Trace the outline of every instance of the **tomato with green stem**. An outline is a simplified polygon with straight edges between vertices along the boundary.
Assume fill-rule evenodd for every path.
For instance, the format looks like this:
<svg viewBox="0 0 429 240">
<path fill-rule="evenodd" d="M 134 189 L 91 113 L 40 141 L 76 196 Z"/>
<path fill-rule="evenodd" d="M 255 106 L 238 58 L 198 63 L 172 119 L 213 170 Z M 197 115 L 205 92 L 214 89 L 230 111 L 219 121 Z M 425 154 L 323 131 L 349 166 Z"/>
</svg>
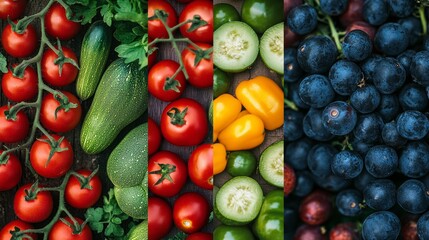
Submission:
<svg viewBox="0 0 429 240">
<path fill-rule="evenodd" d="M 81 28 L 81 24 L 77 22 L 72 21 L 67 18 L 65 8 L 61 4 L 56 2 L 50 8 L 46 14 L 44 20 L 46 31 L 49 35 L 55 38 L 62 40 L 68 40 L 72 38 L 78 34 Z"/>
<path fill-rule="evenodd" d="M 181 56 L 183 63 L 188 75 L 188 80 L 190 84 L 196 87 L 201 88 L 213 87 L 213 56 L 212 45 L 204 43 L 196 43 L 200 49 L 198 49 L 191 45 L 187 45 L 189 46 L 183 50 Z"/>
<path fill-rule="evenodd" d="M 5 74 L 3 75 L 2 80 L 2 89 L 4 94 L 9 100 L 17 102 L 28 101 L 32 99 L 37 95 L 38 91 L 38 80 L 36 71 L 30 66 L 27 66 L 24 71 L 23 79 L 13 76 L 13 72 L 10 70 Z"/>
<path fill-rule="evenodd" d="M 241 16 L 243 21 L 250 25 L 258 34 L 262 34 L 270 27 L 276 24 L 284 21 L 284 17 L 283 12 L 284 8 L 282 0 L 245 0 L 242 5 L 241 12 Z"/>
<path fill-rule="evenodd" d="M 17 58 L 21 58 L 30 56 L 36 49 L 38 45 L 37 34 L 35 29 L 33 25 L 29 24 L 25 30 L 21 33 L 13 32 L 11 24 L 7 24 L 2 33 L 2 38 L 1 38 L 3 49 L 10 55 Z"/>
<path fill-rule="evenodd" d="M 76 79 L 78 72 L 78 67 L 69 62 L 66 62 L 62 65 L 60 74 L 60 64 L 55 64 L 58 58 L 68 58 L 73 60 L 76 64 L 78 61 L 76 56 L 72 49 L 62 46 L 62 51 L 64 56 L 60 57 L 51 49 L 47 49 L 44 53 L 41 61 L 42 69 L 42 76 L 45 81 L 50 85 L 58 87 L 65 86 L 71 83 Z"/>
<path fill-rule="evenodd" d="M 23 15 L 24 12 L 27 4 L 27 0 L 4 0 L 0 1 L 0 19 L 6 20 L 9 18 L 10 20 L 14 20 L 18 18 Z"/>
<path fill-rule="evenodd" d="M 188 170 L 190 178 L 196 185 L 204 189 L 211 190 L 213 189 L 213 151 L 212 144 L 207 144 L 207 143 L 199 146 L 194 150 L 189 158 L 188 163 Z"/>
<path fill-rule="evenodd" d="M 157 63 L 149 70 L 148 77 L 148 91 L 155 97 L 163 101 L 169 102 L 174 100 L 180 97 L 184 92 L 186 88 L 186 80 L 184 75 L 181 70 L 174 76 L 177 71 L 180 67 L 180 64 L 172 60 L 162 60 Z"/>
<path fill-rule="evenodd" d="M 174 9 L 171 4 L 164 0 L 148 0 L 148 15 L 149 19 L 148 24 L 148 34 L 151 39 L 162 38 L 168 38 L 168 33 L 165 27 L 162 23 L 160 19 L 156 18 L 157 19 L 150 19 L 155 16 L 155 10 L 161 10 L 167 14 L 166 19 L 166 24 L 171 28 L 177 24 L 177 15 Z"/>
<path fill-rule="evenodd" d="M 152 119 L 153 118 L 148 117 L 148 134 L 149 132 L 148 139 L 148 151 L 149 155 L 151 155 L 155 153 L 159 148 L 161 144 L 162 138 L 160 129 L 156 122 Z"/>
<path fill-rule="evenodd" d="M 172 210 L 168 203 L 164 200 L 160 198 L 156 197 L 149 197 L 148 202 L 148 233 L 149 239 L 154 240 L 158 240 L 167 235 L 170 230 L 172 226 L 173 221 Z"/>
<path fill-rule="evenodd" d="M 15 114 L 10 114 L 9 110 L 11 110 L 9 106 L 5 105 L 5 106 L 0 107 L 0 142 L 5 143 L 16 143 L 21 141 L 25 139 L 29 132 L 29 128 L 30 124 L 27 115 L 21 110 Z M 6 113 L 9 112 L 9 114 Z M 16 116 L 10 116 L 14 115 Z"/>
<path fill-rule="evenodd" d="M 9 190 L 15 187 L 19 182 L 21 178 L 22 174 L 22 168 L 21 163 L 17 156 L 11 153 L 9 153 L 6 157 L 5 162 L 0 162 L 0 191 L 4 191 Z M 2 152 L 4 151 L 0 150 L 0 154 L 4 153 Z"/>
<path fill-rule="evenodd" d="M 26 184 L 17 190 L 17 192 L 15 193 L 13 205 L 16 216 L 20 219 L 26 222 L 32 223 L 36 223 L 41 222 L 45 220 L 51 215 L 53 208 L 53 199 L 50 191 L 40 191 L 39 187 L 31 184 Z"/>
<path fill-rule="evenodd" d="M 225 23 L 232 21 L 238 21 L 240 20 L 240 16 L 236 8 L 230 4 L 226 3 L 219 3 L 214 5 L 214 29 L 218 28 Z"/>
<path fill-rule="evenodd" d="M 81 179 L 74 175 L 71 176 L 66 186 L 65 191 L 65 199 L 68 204 L 75 208 L 82 209 L 88 208 L 94 205 L 99 199 L 101 195 L 102 191 L 102 183 L 100 178 L 98 175 L 94 175 L 90 178 L 92 172 L 89 170 L 83 169 L 75 172 L 81 176 Z"/>
<path fill-rule="evenodd" d="M 192 19 L 192 22 L 185 24 L 180 27 L 180 31 L 183 36 L 189 39 L 194 42 L 213 43 L 213 27 L 214 23 L 213 16 L 213 3 L 210 1 L 194 1 L 186 5 L 186 6 L 182 11 L 179 17 L 179 22 L 184 22 Z"/>
<path fill-rule="evenodd" d="M 173 219 L 176 227 L 186 233 L 194 233 L 199 231 L 202 227 L 206 225 L 209 219 L 210 210 L 210 206 L 208 202 L 201 194 L 194 192 L 188 192 L 181 195 L 175 202 L 173 208 Z"/>
<path fill-rule="evenodd" d="M 13 220 L 5 225 L 0 231 L 0 240 L 11 240 L 12 238 L 12 234 L 9 232 L 14 231 L 15 231 L 17 227 L 20 230 L 18 231 L 22 231 L 30 229 L 34 229 L 34 227 L 32 225 L 17 219 L 18 220 Z M 37 235 L 33 233 L 27 235 L 30 236 L 32 240 L 37 240 Z M 30 240 L 30 238 L 23 237 L 22 240 Z"/>
<path fill-rule="evenodd" d="M 81 219 L 74 216 L 75 222 L 69 217 L 65 217 L 65 218 L 58 220 L 53 226 L 49 234 L 49 240 L 92 240 L 92 234 L 91 230 L 87 224 L 82 224 L 85 222 Z"/>
</svg>

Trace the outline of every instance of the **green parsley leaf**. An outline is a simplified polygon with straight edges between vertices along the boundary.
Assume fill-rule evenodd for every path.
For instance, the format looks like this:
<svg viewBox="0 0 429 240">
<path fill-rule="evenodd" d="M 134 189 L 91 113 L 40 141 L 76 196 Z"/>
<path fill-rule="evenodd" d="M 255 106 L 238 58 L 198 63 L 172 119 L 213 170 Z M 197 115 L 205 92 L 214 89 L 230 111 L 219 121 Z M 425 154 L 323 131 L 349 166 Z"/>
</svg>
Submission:
<svg viewBox="0 0 429 240">
<path fill-rule="evenodd" d="M 130 63 L 137 60 L 140 66 L 140 70 L 147 66 L 148 62 L 148 59 L 146 55 L 147 49 L 147 43 L 143 45 L 142 41 L 136 41 L 129 44 L 122 44 L 115 48 L 115 49 L 118 54 L 118 56 L 125 59 L 125 63 Z"/>
<path fill-rule="evenodd" d="M 7 61 L 5 57 L 5 56 L 0 53 L 0 71 L 4 73 L 7 73 L 8 72 L 7 65 Z"/>
</svg>

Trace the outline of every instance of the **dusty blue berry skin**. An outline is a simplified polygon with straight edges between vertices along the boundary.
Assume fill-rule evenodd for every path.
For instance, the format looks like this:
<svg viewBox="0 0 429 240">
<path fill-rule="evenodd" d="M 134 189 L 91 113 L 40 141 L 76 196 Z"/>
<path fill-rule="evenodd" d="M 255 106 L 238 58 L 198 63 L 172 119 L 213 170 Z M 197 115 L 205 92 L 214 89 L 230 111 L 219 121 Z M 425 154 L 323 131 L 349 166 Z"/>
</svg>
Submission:
<svg viewBox="0 0 429 240">
<path fill-rule="evenodd" d="M 397 201 L 398 205 L 402 207 L 406 211 L 413 214 L 420 214 L 424 212 L 428 209 L 429 205 L 429 197 L 427 193 L 427 189 L 425 185 L 421 181 L 413 179 L 409 179 L 402 183 L 399 187 L 397 191 Z"/>
<path fill-rule="evenodd" d="M 384 145 L 378 145 L 370 148 L 365 157 L 365 167 L 368 172 L 377 178 L 384 178 L 389 176 L 393 174 L 396 170 L 398 166 L 398 157 L 396 151 L 391 147 Z"/>
<path fill-rule="evenodd" d="M 320 6 L 322 11 L 328 15 L 333 16 L 338 16 L 342 14 L 346 9 L 348 5 L 348 0 L 320 0 Z"/>
<path fill-rule="evenodd" d="M 420 216 L 420 217 L 417 222 L 417 232 L 419 239 L 429 239 L 429 212 L 427 212 Z"/>
<path fill-rule="evenodd" d="M 409 44 L 410 46 L 414 46 L 419 40 L 422 34 L 422 27 L 420 19 L 412 16 L 411 17 L 407 17 L 405 18 L 399 19 L 398 23 L 404 27 L 407 30 L 409 38 Z M 408 1 L 411 2 L 413 1 Z"/>
<path fill-rule="evenodd" d="M 296 82 L 292 83 L 289 86 L 289 94 L 290 100 L 292 100 L 298 108 L 302 109 L 306 109 L 310 108 L 310 106 L 304 103 L 300 97 L 299 94 L 299 86 L 301 81 Z"/>
<path fill-rule="evenodd" d="M 313 145 L 309 139 L 304 138 L 299 140 L 292 142 L 288 144 L 285 150 L 285 159 L 286 163 L 290 164 L 295 170 L 305 170 L 307 167 L 307 157 L 308 153 Z"/>
<path fill-rule="evenodd" d="M 397 56 L 397 58 L 396 58 L 399 62 L 404 68 L 407 74 L 407 76 L 410 76 L 411 74 L 410 69 L 411 63 L 413 58 L 416 53 L 416 51 L 410 49 L 405 51 L 404 52 Z"/>
<path fill-rule="evenodd" d="M 367 169 L 363 169 L 361 173 L 353 180 L 354 187 L 360 191 L 363 192 L 366 187 L 372 182 L 377 179 L 374 177 L 365 170 Z"/>
<path fill-rule="evenodd" d="M 397 129 L 399 134 L 403 137 L 409 140 L 419 140 L 424 138 L 428 134 L 429 130 L 429 121 L 427 117 L 421 112 L 413 110 L 410 110 L 403 112 L 398 116 L 397 123 Z"/>
<path fill-rule="evenodd" d="M 366 60 L 361 63 L 361 69 L 364 75 L 366 83 L 372 83 L 373 81 L 373 77 L 377 64 L 379 60 L 383 59 L 383 57 L 379 55 L 373 55 L 369 57 Z"/>
<path fill-rule="evenodd" d="M 362 113 L 370 113 L 376 110 L 380 103 L 381 99 L 380 93 L 378 91 L 373 85 L 369 84 L 355 90 L 351 95 L 350 98 L 350 102 L 353 107 L 359 112 Z"/>
<path fill-rule="evenodd" d="M 287 17 L 287 23 L 291 31 L 297 34 L 302 35 L 306 35 L 312 32 L 317 26 L 317 13 L 315 8 L 309 5 L 301 5 L 292 9 L 289 13 Z"/>
<path fill-rule="evenodd" d="M 311 108 L 310 109 L 307 113 L 304 118 L 303 124 L 303 128 L 305 135 L 311 139 L 318 141 L 327 141 L 331 140 L 334 136 L 324 127 L 322 117 L 322 113 L 323 109 Z"/>
<path fill-rule="evenodd" d="M 372 25 L 377 26 L 378 26 L 384 23 L 388 19 L 389 15 L 389 8 L 387 2 L 384 0 L 366 0 L 364 1 L 363 12 L 363 17 L 365 21 Z"/>
<path fill-rule="evenodd" d="M 349 189 L 341 191 L 337 194 L 336 199 L 336 205 L 338 209 L 338 210 L 342 215 L 351 217 L 358 216 L 362 213 L 362 209 L 361 206 L 363 199 L 362 194 L 358 191 L 354 189 Z"/>
<path fill-rule="evenodd" d="M 424 176 L 429 173 L 429 146 L 425 142 L 419 141 L 411 142 L 407 143 L 401 153 L 399 159 L 399 171 L 404 175 L 411 178 L 419 178 Z"/>
<path fill-rule="evenodd" d="M 297 171 L 296 174 L 296 185 L 294 190 L 293 193 L 295 196 L 302 197 L 306 196 L 313 190 L 314 186 L 314 182 L 311 174 L 307 171 Z"/>
<path fill-rule="evenodd" d="M 347 180 L 341 177 L 331 174 L 331 175 L 325 178 L 317 178 L 317 180 L 315 183 L 322 188 L 329 191 L 333 192 L 337 192 L 346 188 L 350 185 L 350 182 Z"/>
<path fill-rule="evenodd" d="M 428 75 L 429 69 L 429 51 L 421 51 L 416 53 L 412 60 L 410 68 L 410 71 L 414 81 L 424 86 L 429 86 L 429 73 Z"/>
<path fill-rule="evenodd" d="M 393 15 L 400 18 L 404 18 L 411 15 L 413 12 L 415 5 L 415 1 L 405 0 L 389 0 L 387 1 L 392 14 Z"/>
<path fill-rule="evenodd" d="M 379 27 L 374 39 L 374 44 L 377 49 L 385 54 L 389 56 L 396 56 L 406 50 L 409 44 L 409 40 L 408 31 L 401 25 L 397 23 L 387 23 Z"/>
<path fill-rule="evenodd" d="M 326 73 L 334 63 L 337 57 L 337 49 L 334 43 L 330 38 L 326 36 L 313 36 L 306 39 L 300 44 L 298 48 L 297 59 L 300 65 L 303 70 L 310 74 L 322 73 Z"/>
<path fill-rule="evenodd" d="M 328 144 L 318 144 L 314 146 L 313 146 L 309 153 L 308 152 L 307 160 L 307 164 L 310 171 L 315 177 L 320 177 L 324 178 L 329 176 L 331 173 L 331 161 L 333 157 L 338 151 L 332 146 Z"/>
<path fill-rule="evenodd" d="M 299 94 L 304 103 L 305 103 L 312 107 L 316 108 L 320 108 L 324 107 L 330 103 L 335 97 L 335 93 L 328 79 L 323 75 L 315 74 L 306 77 L 301 81 L 299 90 Z"/>
<path fill-rule="evenodd" d="M 290 110 L 285 110 L 284 113 L 284 137 L 285 141 L 293 141 L 297 140 L 303 136 L 303 120 L 304 116 L 302 112 Z"/>
<path fill-rule="evenodd" d="M 422 43 L 423 50 L 429 51 L 429 36 L 425 36 L 423 40 L 423 45 Z"/>
<path fill-rule="evenodd" d="M 383 118 L 384 122 L 389 122 L 395 119 L 401 109 L 400 108 L 399 100 L 397 95 L 395 94 L 382 94 L 380 104 L 376 111 L 380 114 L 380 116 Z"/>
<path fill-rule="evenodd" d="M 347 150 L 343 150 L 335 155 L 332 161 L 331 165 L 331 169 L 334 174 L 345 179 L 352 179 L 358 176 L 361 172 L 363 168 L 363 161 L 360 155 L 355 152 Z"/>
<path fill-rule="evenodd" d="M 387 210 L 393 207 L 396 203 L 396 187 L 393 181 L 386 179 L 377 179 L 372 181 L 366 186 L 364 188 L 363 194 L 366 204 L 371 208 L 378 211 Z"/>
<path fill-rule="evenodd" d="M 400 219 L 393 213 L 388 211 L 380 211 L 371 214 L 364 220 L 362 228 L 362 236 L 364 240 L 396 240 L 399 235 L 401 227 Z"/>
<path fill-rule="evenodd" d="M 285 82 L 295 82 L 299 80 L 303 74 L 303 71 L 300 67 L 296 57 L 297 51 L 295 48 L 286 48 L 284 51 L 284 78 Z"/>
<path fill-rule="evenodd" d="M 353 133 L 356 139 L 361 141 L 362 142 L 371 144 L 376 142 L 381 138 L 381 134 L 384 123 L 382 119 L 379 114 L 373 113 L 369 113 L 371 114 L 363 114 L 359 116 L 355 127 L 353 131 Z"/>
<path fill-rule="evenodd" d="M 394 147 L 400 147 L 406 144 L 407 140 L 398 134 L 396 121 L 392 121 L 387 123 L 383 126 L 382 133 L 382 139 L 385 144 Z"/>
<path fill-rule="evenodd" d="M 357 121 L 357 114 L 355 110 L 348 103 L 341 101 L 336 101 L 331 103 L 323 110 L 322 115 L 323 125 L 331 134 L 340 136 L 345 135 L 349 133 L 353 130 L 356 125 Z"/>
<path fill-rule="evenodd" d="M 359 83 L 363 80 L 363 74 L 359 67 L 356 63 L 346 60 L 339 60 L 332 66 L 329 72 L 329 79 L 333 88 L 335 92 L 343 96 L 348 96 L 352 94 L 358 87 Z"/>
<path fill-rule="evenodd" d="M 364 60 L 370 56 L 372 52 L 372 43 L 369 37 L 364 31 L 358 30 L 353 30 L 346 35 L 342 44 L 342 48 L 344 56 L 350 61 L 359 62 Z"/>
<path fill-rule="evenodd" d="M 400 89 L 403 85 L 406 79 L 406 72 L 402 65 L 394 58 L 387 57 L 382 59 L 377 62 L 376 67 L 373 74 L 373 82 L 375 86 L 379 91 L 380 93 L 385 94 L 391 94 Z"/>
<path fill-rule="evenodd" d="M 412 83 L 404 86 L 401 90 L 399 95 L 399 99 L 401 106 L 404 110 L 411 110 L 424 111 L 426 108 L 428 104 L 428 99 L 426 93 L 425 88 L 420 85 Z"/>
</svg>

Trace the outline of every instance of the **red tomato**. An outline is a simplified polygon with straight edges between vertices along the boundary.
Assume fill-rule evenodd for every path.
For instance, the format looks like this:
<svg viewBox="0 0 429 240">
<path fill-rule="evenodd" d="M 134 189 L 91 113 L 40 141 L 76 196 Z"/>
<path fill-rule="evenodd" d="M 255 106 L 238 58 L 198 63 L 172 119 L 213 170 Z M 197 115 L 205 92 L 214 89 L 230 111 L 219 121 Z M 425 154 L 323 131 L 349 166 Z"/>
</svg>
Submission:
<svg viewBox="0 0 429 240">
<path fill-rule="evenodd" d="M 185 193 L 178 198 L 174 204 L 173 211 L 173 219 L 176 227 L 186 233 L 194 233 L 199 231 L 207 223 L 209 218 L 210 208 L 208 201 L 204 197 L 197 193 L 193 192 Z"/>
<path fill-rule="evenodd" d="M 30 66 L 27 66 L 24 71 L 24 75 L 22 79 L 13 76 L 13 72 L 9 70 L 6 74 L 3 75 L 2 80 L 2 89 L 4 94 L 9 100 L 17 102 L 23 101 L 27 101 L 33 99 L 37 95 L 38 91 L 38 79 L 36 71 Z"/>
<path fill-rule="evenodd" d="M 154 49 L 148 57 L 148 69 L 150 69 L 155 63 L 157 56 L 158 51 L 156 45 L 152 45 L 149 49 L 150 50 Z M 152 39 L 149 39 L 148 42 L 151 43 L 152 41 Z"/>
<path fill-rule="evenodd" d="M 181 98 L 167 105 L 163 111 L 161 118 L 161 131 L 165 139 L 174 145 L 183 146 L 193 146 L 202 143 L 208 132 L 208 122 L 205 110 L 204 109 L 201 104 L 190 98 Z"/>
<path fill-rule="evenodd" d="M 9 232 L 15 230 L 15 228 L 19 228 L 20 231 L 31 229 L 33 229 L 35 228 L 31 225 L 20 220 L 14 220 L 10 222 L 3 227 L 0 232 L 0 240 L 11 240 L 12 238 L 12 234 Z M 35 234 L 28 234 L 32 239 L 33 240 L 37 240 L 37 235 Z M 29 240 L 29 238 L 22 238 L 22 240 Z"/>
<path fill-rule="evenodd" d="M 168 234 L 172 226 L 172 212 L 171 208 L 167 202 L 160 198 L 154 197 L 149 197 L 148 202 L 148 234 L 149 240 L 158 240 Z"/>
<path fill-rule="evenodd" d="M 148 91 L 155 97 L 163 101 L 169 102 L 174 100 L 180 97 L 184 93 L 186 86 L 186 80 L 184 75 L 182 71 L 179 72 L 175 78 L 171 78 L 180 67 L 179 63 L 172 60 L 161 60 L 152 67 L 149 72 L 148 77 Z"/>
<path fill-rule="evenodd" d="M 187 168 L 185 163 L 179 156 L 174 153 L 167 151 L 159 151 L 150 158 L 148 164 L 148 184 L 150 191 L 157 195 L 164 197 L 171 197 L 179 193 L 185 184 L 187 177 Z"/>
<path fill-rule="evenodd" d="M 53 62 L 59 57 L 52 49 L 47 49 L 44 53 L 41 61 L 42 67 L 42 75 L 44 80 L 51 85 L 56 87 L 65 86 L 73 82 L 76 78 L 78 74 L 78 69 L 74 66 L 72 64 L 68 63 L 63 64 L 61 75 L 59 72 L 59 65 L 57 65 Z M 72 59 L 77 63 L 78 61 L 76 56 L 74 52 L 70 48 L 62 46 L 62 49 L 65 57 Z"/>
<path fill-rule="evenodd" d="M 213 190 L 213 151 L 212 144 L 202 144 L 193 151 L 188 161 L 188 170 L 190 178 L 196 185 L 202 188 L 209 190 Z"/>
<path fill-rule="evenodd" d="M 30 124 L 27 115 L 23 111 L 19 111 L 16 115 L 16 119 L 7 119 L 4 112 L 10 109 L 7 105 L 0 107 L 0 142 L 5 143 L 15 143 L 19 142 L 23 140 L 27 137 L 29 130 L 29 126 Z"/>
<path fill-rule="evenodd" d="M 18 158 L 18 157 L 11 153 L 9 153 L 8 156 L 7 162 L 3 164 L 0 164 L 0 191 L 4 191 L 9 190 L 15 187 L 19 182 L 21 178 L 22 174 L 22 170 L 21 163 Z M 0 150 L 0 154 L 4 151 Z"/>
<path fill-rule="evenodd" d="M 192 23 L 188 23 L 180 27 L 180 31 L 183 36 L 195 42 L 213 43 L 213 29 L 214 24 L 213 17 L 213 3 L 210 1 L 193 1 L 187 5 L 182 11 L 179 18 L 179 22 L 184 22 L 188 20 L 192 20 L 196 14 L 203 20 L 208 23 L 207 24 L 196 29 L 192 31 L 189 31 L 190 26 L 191 28 Z"/>
<path fill-rule="evenodd" d="M 15 213 L 17 217 L 26 222 L 35 223 L 41 222 L 45 220 L 49 217 L 52 212 L 53 208 L 53 201 L 51 193 L 48 191 L 40 191 L 36 193 L 31 191 L 30 191 L 32 184 L 26 184 L 17 190 L 15 195 L 13 204 Z M 28 196 L 32 200 L 25 200 Z M 26 190 L 30 193 L 27 196 Z"/>
<path fill-rule="evenodd" d="M 88 225 L 87 223 L 79 233 L 75 233 L 74 224 L 73 220 L 69 217 L 65 217 L 64 219 L 68 224 L 64 223 L 63 221 L 59 220 L 54 224 L 50 232 L 49 233 L 49 240 L 92 240 L 92 234 L 91 230 Z M 75 217 L 74 218 L 79 225 L 78 228 L 82 227 L 83 220 L 79 218 Z"/>
<path fill-rule="evenodd" d="M 190 84 L 196 87 L 202 88 L 211 87 L 213 86 L 213 76 L 214 72 L 213 67 L 213 55 L 214 54 L 210 53 L 209 59 L 203 58 L 196 66 L 195 63 L 196 54 L 192 50 L 196 48 L 189 46 L 184 49 L 181 56 L 186 70 L 189 76 L 188 80 Z M 204 50 L 206 50 L 212 47 L 211 45 L 203 43 L 197 43 L 198 46 Z"/>
<path fill-rule="evenodd" d="M 99 199 L 101 195 L 102 191 L 102 183 L 98 175 L 93 176 L 89 181 L 85 179 L 83 183 L 84 185 L 83 189 L 81 183 L 76 176 L 72 175 L 69 180 L 66 186 L 65 191 L 65 199 L 72 207 L 81 209 L 88 208 L 94 205 Z M 86 178 L 91 175 L 92 171 L 83 169 L 76 172 Z"/>
<path fill-rule="evenodd" d="M 167 1 L 163 0 L 149 0 L 148 3 L 148 14 L 149 18 L 155 15 L 155 10 L 162 10 L 166 12 L 168 14 L 167 21 L 166 21 L 168 26 L 171 27 L 175 26 L 177 23 L 177 16 L 175 11 L 173 7 Z M 160 38 L 166 38 L 168 37 L 168 33 L 161 21 L 158 19 L 154 19 L 156 20 L 149 20 L 148 23 L 148 31 L 149 37 L 153 39 Z"/>
<path fill-rule="evenodd" d="M 30 151 L 30 161 L 32 166 L 37 173 L 42 176 L 48 178 L 57 178 L 63 176 L 71 167 L 73 163 L 73 150 L 71 144 L 65 137 L 60 143 L 59 140 L 61 136 L 53 134 L 54 135 L 50 135 L 55 139 L 58 146 L 54 146 L 56 148 L 61 149 L 60 152 L 55 152 L 48 162 L 49 155 L 53 146 L 51 146 L 49 142 L 47 142 L 48 138 L 46 135 L 36 140 L 33 144 Z"/>
<path fill-rule="evenodd" d="M 156 123 L 153 119 L 149 117 L 148 120 L 148 130 L 149 134 L 148 139 L 148 147 L 149 155 L 151 155 L 155 153 L 159 148 L 161 144 L 162 139 L 161 132 L 158 125 Z"/>
<path fill-rule="evenodd" d="M 21 35 L 13 31 L 11 25 L 7 24 L 2 33 L 2 45 L 5 51 L 10 55 L 14 57 L 21 58 L 30 56 L 36 49 L 38 45 L 37 34 L 35 28 L 30 23 Z"/>
<path fill-rule="evenodd" d="M 213 240 L 213 235 L 209 233 L 199 232 L 198 233 L 194 233 L 187 236 L 186 240 Z"/>
<path fill-rule="evenodd" d="M 78 34 L 80 30 L 81 24 L 77 22 L 72 21 L 67 18 L 65 9 L 62 5 L 58 3 L 54 3 L 50 8 L 46 14 L 44 19 L 46 31 L 49 35 L 55 38 L 59 38 L 61 40 L 68 40 L 72 38 Z"/>
<path fill-rule="evenodd" d="M 18 18 L 23 15 L 24 12 L 27 4 L 27 0 L 1 0 L 0 3 L 0 19 L 6 20 L 9 18 L 10 20 L 14 20 Z"/>
<path fill-rule="evenodd" d="M 69 103 L 64 106 L 60 108 L 61 104 L 59 100 L 56 99 L 52 93 L 48 93 L 42 100 L 40 120 L 42 124 L 45 128 L 58 133 L 61 132 L 67 132 L 75 128 L 79 123 L 81 118 L 82 112 L 81 105 L 77 97 L 75 97 L 72 93 L 64 91 L 60 91 L 68 98 Z M 70 107 L 70 103 L 78 106 L 74 108 Z M 56 97 L 62 101 L 60 94 Z M 57 109 L 61 109 L 58 112 Z"/>
</svg>

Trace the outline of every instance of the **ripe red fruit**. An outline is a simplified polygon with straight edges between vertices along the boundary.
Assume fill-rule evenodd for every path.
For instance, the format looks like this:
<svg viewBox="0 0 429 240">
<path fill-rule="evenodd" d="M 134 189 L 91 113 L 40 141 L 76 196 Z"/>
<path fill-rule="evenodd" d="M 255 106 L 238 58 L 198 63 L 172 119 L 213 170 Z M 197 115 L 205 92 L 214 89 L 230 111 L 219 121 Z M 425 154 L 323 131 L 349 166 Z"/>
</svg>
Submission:
<svg viewBox="0 0 429 240">
<path fill-rule="evenodd" d="M 286 196 L 290 194 L 294 189 L 296 185 L 296 177 L 295 172 L 293 168 L 287 164 L 285 164 L 284 169 L 284 195 Z"/>
<path fill-rule="evenodd" d="M 312 226 L 304 224 L 305 225 L 301 225 L 297 230 L 294 236 L 293 240 L 326 240 L 327 238 L 325 232 L 326 234 L 326 230 L 322 227 L 318 226 Z"/>
<path fill-rule="evenodd" d="M 354 22 L 361 21 L 363 21 L 363 6 L 364 0 L 349 0 L 348 6 L 345 12 L 341 15 L 339 19 L 342 25 L 346 27 Z"/>
<path fill-rule="evenodd" d="M 352 22 L 347 28 L 346 31 L 348 33 L 354 30 L 361 30 L 368 34 L 368 35 L 372 42 L 375 36 L 376 30 L 374 27 L 363 21 Z"/>
<path fill-rule="evenodd" d="M 358 240 L 360 239 L 359 234 L 359 232 L 355 223 L 347 222 L 349 223 L 342 223 L 338 224 L 331 229 L 330 232 L 329 236 L 329 240 Z"/>
<path fill-rule="evenodd" d="M 400 233 L 402 237 L 403 240 L 418 240 L 419 238 L 417 234 L 417 224 L 418 218 L 417 218 L 414 216 L 409 216 L 402 220 L 401 233 Z"/>
<path fill-rule="evenodd" d="M 315 191 L 306 197 L 301 204 L 299 210 L 299 215 L 301 220 L 306 223 L 310 225 L 319 225 L 327 221 L 330 216 L 332 209 L 332 205 L 330 197 L 327 192 L 321 191 Z"/>
</svg>

